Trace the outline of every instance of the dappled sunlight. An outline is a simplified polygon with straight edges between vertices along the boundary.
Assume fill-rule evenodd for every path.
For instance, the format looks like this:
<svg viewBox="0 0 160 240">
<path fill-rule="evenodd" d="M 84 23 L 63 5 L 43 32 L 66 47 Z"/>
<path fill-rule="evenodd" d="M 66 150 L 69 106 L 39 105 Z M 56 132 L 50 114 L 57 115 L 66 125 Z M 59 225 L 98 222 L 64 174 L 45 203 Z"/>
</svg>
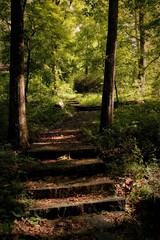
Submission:
<svg viewBox="0 0 160 240">
<path fill-rule="evenodd" d="M 82 114 L 81 112 L 77 112 L 74 116 L 75 117 L 70 117 L 65 121 L 64 122 L 62 126 L 57 128 L 46 131 L 42 131 L 38 136 L 35 142 L 32 144 L 31 149 L 35 149 L 34 148 L 38 149 L 43 148 L 44 150 L 47 149 L 52 149 L 56 150 L 60 149 L 63 150 L 71 148 L 69 149 L 77 148 L 75 149 L 80 149 L 84 147 L 89 144 L 84 140 L 80 129 L 88 125 L 91 119 L 93 120 L 97 118 L 97 112 L 92 112 L 86 111 Z"/>
<path fill-rule="evenodd" d="M 37 142 L 33 143 L 32 147 L 43 147 L 48 148 L 46 147 L 51 147 L 55 149 L 61 149 L 59 148 L 65 149 L 66 147 L 73 146 L 80 144 L 80 138 L 79 136 L 80 132 L 78 129 L 74 130 L 70 129 L 59 129 L 50 132 L 42 133 L 42 135 L 38 140 Z"/>
<path fill-rule="evenodd" d="M 42 135 L 38 141 L 42 141 L 43 143 L 43 141 L 47 143 L 48 140 L 49 142 L 49 140 L 53 142 L 62 142 L 66 140 L 71 140 L 69 139 L 73 140 L 73 138 L 75 138 L 78 133 L 79 135 L 79 130 L 66 129 L 62 130 L 64 129 L 57 129 L 57 130 L 44 133 L 42 133 Z"/>
</svg>

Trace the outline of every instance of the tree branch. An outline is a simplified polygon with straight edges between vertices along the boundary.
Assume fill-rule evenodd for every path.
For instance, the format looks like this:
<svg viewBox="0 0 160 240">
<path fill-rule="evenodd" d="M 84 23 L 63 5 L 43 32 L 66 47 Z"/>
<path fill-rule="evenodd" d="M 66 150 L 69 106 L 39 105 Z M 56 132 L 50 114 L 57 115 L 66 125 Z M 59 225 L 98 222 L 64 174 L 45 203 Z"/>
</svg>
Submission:
<svg viewBox="0 0 160 240">
<path fill-rule="evenodd" d="M 139 41 L 141 40 L 137 37 L 133 35 L 126 31 L 128 30 L 124 29 L 124 31 L 128 36 L 137 40 Z"/>
<path fill-rule="evenodd" d="M 158 56 L 151 60 L 144 69 L 145 70 L 154 62 L 159 59 L 160 55 L 160 51 L 158 55 Z"/>
</svg>

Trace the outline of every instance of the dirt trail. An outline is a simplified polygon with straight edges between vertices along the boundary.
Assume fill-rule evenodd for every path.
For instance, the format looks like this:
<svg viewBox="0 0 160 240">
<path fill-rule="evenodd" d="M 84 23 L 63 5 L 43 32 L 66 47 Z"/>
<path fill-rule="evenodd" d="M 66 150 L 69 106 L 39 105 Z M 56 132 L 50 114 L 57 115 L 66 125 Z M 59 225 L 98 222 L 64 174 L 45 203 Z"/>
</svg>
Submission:
<svg viewBox="0 0 160 240">
<path fill-rule="evenodd" d="M 56 127 L 56 128 L 52 130 L 46 131 L 40 133 L 39 136 L 34 144 L 34 147 L 44 146 L 49 145 L 53 147 L 55 149 L 61 149 L 72 148 L 74 145 L 74 148 L 82 148 L 86 146 L 91 146 L 91 144 L 85 141 L 82 136 L 81 131 L 81 129 L 87 127 L 87 126 L 98 118 L 99 112 L 95 111 L 90 111 L 92 112 L 86 111 L 78 111 L 80 112 L 75 112 L 72 116 L 65 118 L 63 122 Z"/>
</svg>

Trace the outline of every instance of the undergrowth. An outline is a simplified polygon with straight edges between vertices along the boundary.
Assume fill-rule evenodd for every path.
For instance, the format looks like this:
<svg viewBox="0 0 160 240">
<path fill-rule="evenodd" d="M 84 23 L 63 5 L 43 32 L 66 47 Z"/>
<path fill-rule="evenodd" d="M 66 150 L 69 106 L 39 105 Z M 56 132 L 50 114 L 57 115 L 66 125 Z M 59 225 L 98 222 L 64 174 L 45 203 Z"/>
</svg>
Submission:
<svg viewBox="0 0 160 240">
<path fill-rule="evenodd" d="M 48 130 L 49 129 L 54 128 L 61 124 L 66 116 L 70 116 L 72 115 L 74 111 L 72 107 L 68 104 L 68 102 L 69 97 L 67 96 L 68 98 L 63 98 L 58 96 L 54 96 L 50 95 L 51 96 L 41 96 L 41 98 L 31 99 L 33 98 L 28 98 L 28 103 L 26 104 L 27 120 L 30 139 L 31 143 L 40 131 Z M 6 99 L 0 99 L 1 111 L 2 109 L 3 113 L 0 119 L 0 125 L 2 126 L 0 129 L 0 146 L 2 146 L 7 143 L 8 125 L 8 100 Z M 63 102 L 64 106 L 65 107 L 60 107 L 57 103 L 62 102 Z"/>
<path fill-rule="evenodd" d="M 29 168 L 35 165 L 36 163 L 33 159 L 29 158 L 25 158 L 24 156 L 18 156 L 18 153 L 9 149 L 9 145 L 5 146 L 5 147 L 0 149 L 0 236 L 6 233 L 8 237 L 11 233 L 14 222 L 15 217 L 18 218 L 26 217 L 27 215 L 27 210 L 29 206 L 29 202 L 19 201 L 21 199 L 25 199 L 27 195 L 27 191 L 26 190 L 21 184 L 21 180 L 24 179 Z"/>
<path fill-rule="evenodd" d="M 69 105 L 68 107 L 67 102 L 63 101 L 64 105 L 64 108 L 63 108 L 56 106 L 56 103 L 63 102 L 61 101 L 57 101 L 60 100 L 56 98 L 50 99 L 46 98 L 48 99 L 43 99 L 43 101 L 31 102 L 28 104 L 27 108 L 27 113 L 28 125 L 29 131 L 31 138 L 34 138 L 36 133 L 37 133 L 43 130 L 43 131 L 47 129 L 47 130 L 52 128 L 52 129 L 56 127 L 61 124 L 64 120 L 65 117 L 68 116 L 72 115 L 73 111 L 73 110 Z"/>
<path fill-rule="evenodd" d="M 82 130 L 85 138 L 95 144 L 99 149 L 101 153 L 100 157 L 105 161 L 107 168 L 107 174 L 115 178 L 129 178 L 131 182 L 130 190 L 127 197 L 134 213 L 137 222 L 135 225 L 138 227 L 137 223 L 140 223 L 141 226 L 138 239 L 156 239 L 156 237 L 159 232 L 158 222 L 160 221 L 158 213 L 160 206 L 160 131 L 160 102 L 149 101 L 142 104 L 132 104 L 119 106 L 115 111 L 115 119 L 114 126 L 110 129 L 104 130 L 103 135 L 99 134 L 99 119 L 90 125 L 90 127 Z"/>
</svg>

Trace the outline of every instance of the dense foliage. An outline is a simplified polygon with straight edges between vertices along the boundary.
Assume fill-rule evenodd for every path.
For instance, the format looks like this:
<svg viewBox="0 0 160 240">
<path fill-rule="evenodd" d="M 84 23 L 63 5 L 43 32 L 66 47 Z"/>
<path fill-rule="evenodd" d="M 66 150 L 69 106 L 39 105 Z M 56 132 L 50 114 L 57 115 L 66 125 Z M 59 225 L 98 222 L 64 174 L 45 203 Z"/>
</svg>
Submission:
<svg viewBox="0 0 160 240">
<path fill-rule="evenodd" d="M 75 89 L 80 92 L 87 91 L 101 91 L 103 79 L 103 69 L 106 43 L 107 25 L 107 17 L 108 5 L 106 1 L 65 1 L 57 2 L 48 0 L 46 1 L 27 1 L 25 12 L 25 68 L 27 83 L 28 96 L 33 96 L 33 92 L 45 94 L 46 90 L 50 94 L 56 94 L 61 84 L 67 82 L 72 89 L 75 84 Z M 128 98 L 141 98 L 153 96 L 159 98 L 159 73 L 158 69 L 159 51 L 159 20 L 158 11 L 159 5 L 157 1 L 151 1 L 143 0 L 141 4 L 125 0 L 120 2 L 118 33 L 117 62 L 116 77 L 118 91 L 121 99 Z M 10 5 L 8 1 L 1 1 L 1 18 L 0 25 L 2 33 L 0 39 L 1 63 L 5 64 L 9 64 L 10 17 Z M 145 51 L 144 55 L 146 63 L 145 70 L 146 77 L 143 89 L 141 89 L 141 83 L 138 77 L 138 63 L 140 55 L 140 28 L 145 32 Z M 140 23 L 138 14 L 141 8 L 143 8 L 144 16 L 144 23 Z"/>
</svg>

